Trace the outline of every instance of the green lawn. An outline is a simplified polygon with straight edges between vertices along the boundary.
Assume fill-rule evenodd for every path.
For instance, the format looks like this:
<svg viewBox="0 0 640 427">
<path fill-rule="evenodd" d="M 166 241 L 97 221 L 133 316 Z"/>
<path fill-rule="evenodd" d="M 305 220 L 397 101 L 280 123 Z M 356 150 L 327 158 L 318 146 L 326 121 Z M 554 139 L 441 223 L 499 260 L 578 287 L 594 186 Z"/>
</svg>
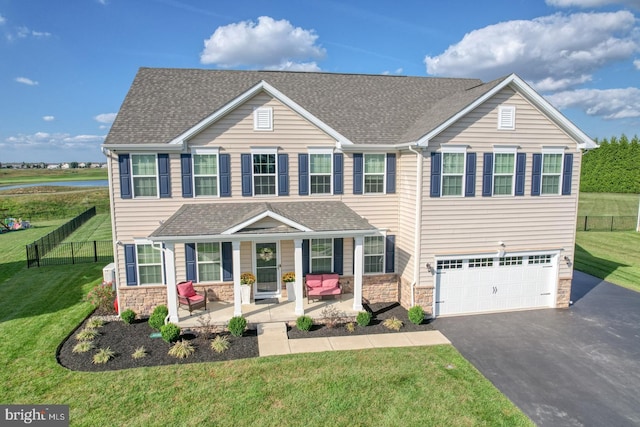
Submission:
<svg viewBox="0 0 640 427">
<path fill-rule="evenodd" d="M 72 242 L 78 242 L 108 240 L 112 240 L 111 219 L 110 214 L 105 213 L 101 214 L 98 214 L 89 220 L 81 227 L 65 239 L 65 241 Z"/>
<path fill-rule="evenodd" d="M 639 204 L 640 196 L 636 194 L 608 193 L 580 193 L 579 199 L 578 216 L 637 216 Z"/>
<path fill-rule="evenodd" d="M 101 281 L 102 264 L 87 264 L 26 269 L 24 259 L 24 245 L 49 231 L 57 224 L 47 224 L 34 229 L 0 235 L 0 253 L 7 254 L 0 266 L 0 334 L 4 342 L 0 348 L 1 382 L 0 403 L 33 404 L 70 404 L 71 425 L 185 426 L 193 425 L 244 426 L 325 426 L 467 425 L 506 426 L 533 425 L 528 419 L 451 346 L 415 348 L 396 348 L 343 352 L 303 354 L 225 362 L 145 368 L 99 373 L 71 372 L 58 365 L 55 359 L 56 348 L 92 309 L 82 299 L 90 289 Z"/>
<path fill-rule="evenodd" d="M 104 180 L 108 179 L 107 169 L 97 168 L 69 169 L 6 169 L 4 168 L 0 170 L 0 185 L 8 185 L 24 183 L 41 182 L 67 181 L 82 180 Z"/>
</svg>

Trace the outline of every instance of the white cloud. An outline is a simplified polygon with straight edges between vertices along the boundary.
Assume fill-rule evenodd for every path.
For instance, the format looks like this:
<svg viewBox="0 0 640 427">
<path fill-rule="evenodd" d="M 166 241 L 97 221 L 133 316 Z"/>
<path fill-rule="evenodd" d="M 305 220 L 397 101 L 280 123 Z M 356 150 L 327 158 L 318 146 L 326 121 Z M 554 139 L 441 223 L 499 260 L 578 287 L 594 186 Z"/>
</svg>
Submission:
<svg viewBox="0 0 640 427">
<path fill-rule="evenodd" d="M 98 3 L 102 5 L 106 5 L 105 6 L 109 3 L 108 2 L 107 0 L 97 0 Z"/>
<path fill-rule="evenodd" d="M 546 0 L 546 4 L 550 6 L 564 8 L 573 7 L 588 8 L 592 8 L 605 6 L 610 5 L 615 5 L 619 4 L 634 7 L 640 9 L 640 0 Z"/>
<path fill-rule="evenodd" d="M 634 63 L 635 68 L 640 71 L 640 59 L 638 60 L 634 60 L 633 65 Z"/>
<path fill-rule="evenodd" d="M 38 82 L 25 77 L 18 77 L 14 79 L 16 80 L 15 81 L 19 83 L 31 86 L 35 86 L 39 84 Z"/>
<path fill-rule="evenodd" d="M 50 115 L 46 115 L 48 116 L 43 116 L 42 119 L 47 122 L 50 122 L 55 120 L 55 117 Z"/>
<path fill-rule="evenodd" d="M 37 38 L 47 38 L 53 35 L 49 32 L 38 31 L 32 30 L 25 26 L 20 26 L 13 32 L 6 34 L 6 39 L 11 42 L 17 39 L 22 39 L 30 37 Z"/>
<path fill-rule="evenodd" d="M 390 70 L 386 70 L 382 72 L 382 75 L 393 75 L 391 74 L 399 75 L 403 73 L 403 68 L 397 68 L 394 72 L 388 71 Z"/>
<path fill-rule="evenodd" d="M 115 119 L 117 115 L 117 113 L 103 113 L 94 117 L 95 120 L 100 123 L 105 124 L 112 124 Z"/>
<path fill-rule="evenodd" d="M 322 59 L 325 55 L 325 49 L 315 44 L 318 37 L 313 30 L 306 30 L 299 27 L 293 27 L 291 23 L 285 19 L 277 21 L 267 16 L 258 17 L 258 22 L 250 21 L 244 21 L 223 26 L 217 28 L 210 38 L 204 41 L 205 47 L 200 56 L 200 61 L 204 64 L 215 64 L 224 68 L 241 66 L 260 67 L 271 69 L 281 69 L 307 71 L 316 71 L 320 69 L 315 62 L 304 62 L 310 59 Z"/>
<path fill-rule="evenodd" d="M 0 147 L 10 147 L 14 149 L 22 147 L 25 148 L 54 148 L 65 149 L 89 146 L 97 146 L 104 141 L 105 135 L 71 135 L 67 133 L 55 133 L 37 132 L 33 134 L 20 134 L 6 138 L 4 143 L 0 143 Z"/>
<path fill-rule="evenodd" d="M 566 91 L 546 96 L 546 99 L 559 109 L 572 108 L 578 108 L 584 110 L 589 116 L 598 116 L 608 120 L 640 117 L 640 88 L 630 87 L 628 88 L 599 90 L 601 89 L 583 89 L 571 91 Z"/>
<path fill-rule="evenodd" d="M 0 25 L 4 24 L 5 22 L 6 24 L 6 19 L 1 15 L 0 16 Z"/>
<path fill-rule="evenodd" d="M 638 30 L 634 15 L 626 10 L 612 13 L 579 13 L 570 15 L 558 14 L 527 20 L 509 21 L 485 27 L 466 34 L 460 42 L 451 46 L 443 53 L 437 56 L 426 56 L 425 61 L 428 74 L 456 77 L 478 77 L 486 81 L 515 72 L 538 88 L 563 89 L 589 80 L 593 72 L 609 63 L 627 59 L 640 50 L 640 42 L 637 37 Z"/>
</svg>

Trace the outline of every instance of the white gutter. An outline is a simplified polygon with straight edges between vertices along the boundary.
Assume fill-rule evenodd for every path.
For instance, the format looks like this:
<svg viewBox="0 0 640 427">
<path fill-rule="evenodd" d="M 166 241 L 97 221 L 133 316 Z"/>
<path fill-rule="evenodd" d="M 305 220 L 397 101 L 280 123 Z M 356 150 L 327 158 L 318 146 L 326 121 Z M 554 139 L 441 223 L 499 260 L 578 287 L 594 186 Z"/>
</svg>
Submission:
<svg viewBox="0 0 640 427">
<path fill-rule="evenodd" d="M 242 233 L 229 235 L 229 234 L 182 236 L 151 236 L 143 238 L 152 242 L 181 243 L 196 243 L 218 241 L 270 241 L 275 239 L 282 240 L 282 239 L 291 240 L 297 238 L 305 239 L 312 238 L 341 238 L 359 236 L 368 236 L 381 235 L 381 229 L 372 229 L 370 230 L 349 230 L 344 232 L 328 231 L 304 232 L 278 233 Z"/>
<path fill-rule="evenodd" d="M 416 154 L 416 191 L 415 214 L 414 247 L 414 279 L 411 285 L 411 307 L 415 306 L 415 301 L 414 288 L 419 282 L 420 256 L 420 251 L 422 216 L 422 201 L 423 179 L 423 156 L 421 152 L 415 150 L 412 146 L 408 146 L 410 151 Z"/>
<path fill-rule="evenodd" d="M 145 151 L 154 152 L 181 152 L 183 149 L 183 144 L 167 144 L 163 143 L 155 144 L 144 144 L 103 144 L 102 147 L 103 149 L 107 149 L 115 153 L 120 152 L 147 152 Z"/>
</svg>

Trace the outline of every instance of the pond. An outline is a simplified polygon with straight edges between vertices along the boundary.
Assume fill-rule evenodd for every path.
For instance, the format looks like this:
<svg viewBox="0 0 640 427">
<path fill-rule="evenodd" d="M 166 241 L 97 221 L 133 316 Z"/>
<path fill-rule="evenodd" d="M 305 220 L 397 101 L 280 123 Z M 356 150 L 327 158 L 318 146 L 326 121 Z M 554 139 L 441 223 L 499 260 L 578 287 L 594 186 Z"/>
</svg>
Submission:
<svg viewBox="0 0 640 427">
<path fill-rule="evenodd" d="M 9 186 L 0 185 L 0 191 L 5 190 L 23 188 L 43 186 L 59 186 L 82 187 L 104 187 L 108 186 L 108 180 L 86 180 L 82 181 L 67 181 L 45 182 L 24 184 L 8 185 Z"/>
</svg>

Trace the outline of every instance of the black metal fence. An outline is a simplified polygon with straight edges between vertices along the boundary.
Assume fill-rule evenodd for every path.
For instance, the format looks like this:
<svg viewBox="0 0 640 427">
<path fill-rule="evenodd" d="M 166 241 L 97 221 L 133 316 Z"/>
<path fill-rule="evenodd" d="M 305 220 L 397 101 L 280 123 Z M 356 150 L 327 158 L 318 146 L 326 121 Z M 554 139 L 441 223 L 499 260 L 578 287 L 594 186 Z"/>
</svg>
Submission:
<svg viewBox="0 0 640 427">
<path fill-rule="evenodd" d="M 60 243 L 46 253 L 44 256 L 40 254 L 38 245 L 31 245 L 27 246 L 27 259 L 28 267 L 37 267 L 51 265 L 62 265 L 84 263 L 113 262 L 113 244 L 110 239 L 105 241 L 68 242 Z"/>
<path fill-rule="evenodd" d="M 95 262 L 102 261 L 109 257 L 113 258 L 113 251 L 111 241 L 78 242 L 66 243 L 61 243 L 65 239 L 89 219 L 96 215 L 96 208 L 92 207 L 51 232 L 40 239 L 26 246 L 27 262 L 28 267 L 47 265 L 72 264 L 80 262 Z"/>
<path fill-rule="evenodd" d="M 577 231 L 635 231 L 637 226 L 637 216 L 578 216 L 577 221 Z"/>
</svg>

